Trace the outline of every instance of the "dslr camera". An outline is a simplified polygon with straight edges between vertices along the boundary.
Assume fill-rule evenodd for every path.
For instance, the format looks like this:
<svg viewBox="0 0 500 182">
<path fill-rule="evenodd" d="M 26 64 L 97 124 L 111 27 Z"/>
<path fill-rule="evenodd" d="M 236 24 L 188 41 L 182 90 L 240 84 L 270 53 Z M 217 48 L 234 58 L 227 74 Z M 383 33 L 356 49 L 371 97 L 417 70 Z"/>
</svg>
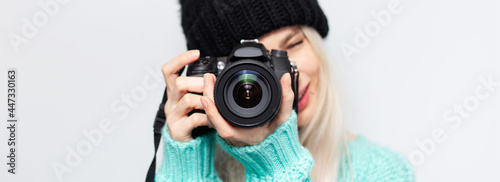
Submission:
<svg viewBox="0 0 500 182">
<path fill-rule="evenodd" d="M 202 57 L 196 61 L 188 65 L 186 76 L 191 76 L 202 77 L 206 73 L 213 73 L 217 78 L 214 87 L 214 101 L 217 108 L 222 117 L 228 122 L 234 126 L 241 127 L 255 127 L 260 126 L 270 121 L 277 113 L 281 105 L 282 95 L 282 90 L 280 82 L 281 77 L 286 73 L 290 73 L 291 79 L 291 87 L 295 94 L 293 109 L 297 110 L 298 94 L 298 83 L 299 73 L 295 62 L 290 62 L 286 51 L 273 49 L 270 52 L 260 43 L 255 39 L 253 40 L 241 40 L 240 44 L 234 47 L 230 54 L 226 57 Z M 208 127 L 197 127 L 193 132 L 193 137 L 198 136 L 208 131 Z M 198 109 L 191 112 L 203 112 Z"/>
</svg>

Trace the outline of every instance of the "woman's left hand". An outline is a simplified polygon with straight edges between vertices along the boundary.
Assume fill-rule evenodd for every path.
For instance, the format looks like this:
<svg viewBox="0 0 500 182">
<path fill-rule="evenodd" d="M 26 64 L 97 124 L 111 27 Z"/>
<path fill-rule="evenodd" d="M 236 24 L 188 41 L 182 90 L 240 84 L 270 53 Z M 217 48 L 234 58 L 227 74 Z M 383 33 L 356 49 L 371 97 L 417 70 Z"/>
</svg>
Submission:
<svg viewBox="0 0 500 182">
<path fill-rule="evenodd" d="M 201 97 L 201 101 L 207 116 L 208 116 L 209 120 L 215 128 L 220 136 L 229 144 L 235 146 L 240 146 L 257 145 L 269 135 L 273 133 L 276 129 L 290 117 L 293 105 L 294 98 L 294 94 L 291 88 L 291 79 L 289 73 L 284 74 L 280 80 L 282 88 L 282 101 L 281 106 L 278 112 L 272 120 L 261 126 L 253 128 L 243 128 L 234 126 L 230 124 L 221 116 L 216 107 L 213 100 L 214 88 L 216 77 L 212 74 L 208 73 L 204 75 L 204 82 L 203 97 Z"/>
</svg>

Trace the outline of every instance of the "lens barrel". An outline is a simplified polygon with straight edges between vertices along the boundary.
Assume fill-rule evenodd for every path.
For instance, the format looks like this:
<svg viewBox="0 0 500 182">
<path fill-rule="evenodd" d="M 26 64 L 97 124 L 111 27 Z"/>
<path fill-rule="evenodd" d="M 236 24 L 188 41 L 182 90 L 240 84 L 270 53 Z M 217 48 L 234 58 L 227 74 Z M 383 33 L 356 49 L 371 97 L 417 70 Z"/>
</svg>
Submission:
<svg viewBox="0 0 500 182">
<path fill-rule="evenodd" d="M 259 126 L 271 120 L 277 112 L 281 103 L 281 86 L 273 70 L 259 60 L 246 59 L 244 60 L 239 60 L 228 66 L 223 72 L 218 75 L 214 90 L 214 94 L 215 104 L 221 114 L 227 121 L 233 125 L 241 127 L 254 127 Z"/>
</svg>

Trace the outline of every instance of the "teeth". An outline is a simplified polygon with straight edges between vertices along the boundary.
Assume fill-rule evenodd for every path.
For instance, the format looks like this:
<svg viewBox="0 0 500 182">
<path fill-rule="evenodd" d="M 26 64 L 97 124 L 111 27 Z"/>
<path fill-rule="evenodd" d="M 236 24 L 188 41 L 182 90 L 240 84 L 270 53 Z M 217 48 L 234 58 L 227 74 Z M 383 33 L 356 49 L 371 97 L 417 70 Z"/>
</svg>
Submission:
<svg viewBox="0 0 500 182">
<path fill-rule="evenodd" d="M 300 95 L 299 96 L 299 100 L 304 96 L 305 92 L 305 91 Z"/>
</svg>

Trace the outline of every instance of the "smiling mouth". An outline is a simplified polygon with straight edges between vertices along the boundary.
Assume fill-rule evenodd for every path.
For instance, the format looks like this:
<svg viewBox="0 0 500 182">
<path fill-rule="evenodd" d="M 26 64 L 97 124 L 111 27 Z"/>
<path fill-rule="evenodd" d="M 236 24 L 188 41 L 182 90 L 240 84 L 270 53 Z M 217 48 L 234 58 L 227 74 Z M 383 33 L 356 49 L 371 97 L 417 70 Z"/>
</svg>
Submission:
<svg viewBox="0 0 500 182">
<path fill-rule="evenodd" d="M 298 98 L 300 100 L 305 94 L 309 86 L 309 83 L 302 91 L 301 93 L 300 91 L 300 94 Z"/>
</svg>

